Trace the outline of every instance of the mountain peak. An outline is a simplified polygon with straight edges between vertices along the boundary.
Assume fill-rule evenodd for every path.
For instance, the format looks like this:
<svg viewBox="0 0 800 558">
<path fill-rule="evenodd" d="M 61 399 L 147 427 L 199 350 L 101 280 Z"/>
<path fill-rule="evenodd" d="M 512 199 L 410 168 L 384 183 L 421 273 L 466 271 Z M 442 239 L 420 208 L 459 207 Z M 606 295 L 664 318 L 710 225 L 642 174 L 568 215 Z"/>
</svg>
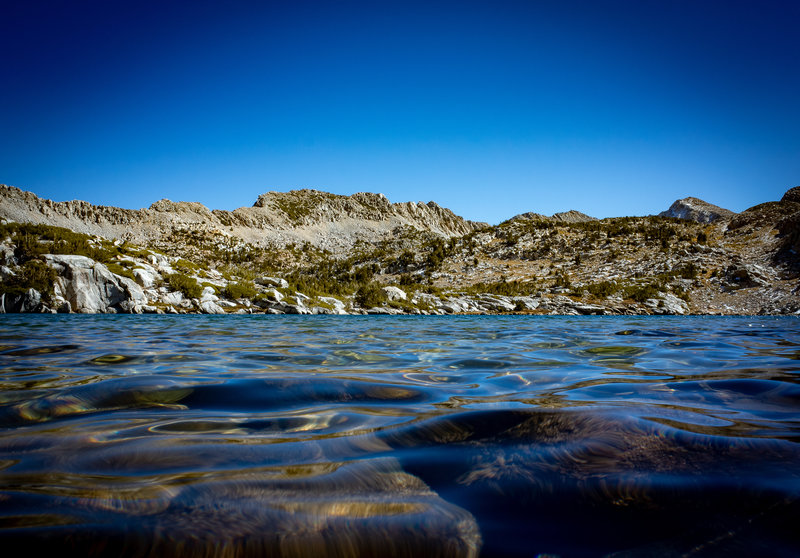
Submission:
<svg viewBox="0 0 800 558">
<path fill-rule="evenodd" d="M 668 210 L 659 213 L 659 216 L 675 218 L 694 221 L 700 223 L 710 223 L 722 219 L 728 219 L 734 216 L 734 212 L 709 203 L 694 197 L 687 197 L 675 201 Z"/>
</svg>

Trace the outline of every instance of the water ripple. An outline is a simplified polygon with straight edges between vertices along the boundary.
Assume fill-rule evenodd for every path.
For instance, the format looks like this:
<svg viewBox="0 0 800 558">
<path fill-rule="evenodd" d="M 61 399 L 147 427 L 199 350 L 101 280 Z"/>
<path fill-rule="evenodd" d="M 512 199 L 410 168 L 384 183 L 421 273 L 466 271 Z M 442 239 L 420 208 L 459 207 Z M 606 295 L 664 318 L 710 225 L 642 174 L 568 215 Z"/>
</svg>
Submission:
<svg viewBox="0 0 800 558">
<path fill-rule="evenodd" d="M 649 555 L 736 556 L 800 554 L 795 522 L 800 518 L 800 418 L 800 320 L 793 318 L 550 317 L 26 316 L 5 316 L 0 324 L 0 540 L 38 551 L 72 555 L 256 556 L 260 555 L 513 556 L 634 556 Z"/>
</svg>

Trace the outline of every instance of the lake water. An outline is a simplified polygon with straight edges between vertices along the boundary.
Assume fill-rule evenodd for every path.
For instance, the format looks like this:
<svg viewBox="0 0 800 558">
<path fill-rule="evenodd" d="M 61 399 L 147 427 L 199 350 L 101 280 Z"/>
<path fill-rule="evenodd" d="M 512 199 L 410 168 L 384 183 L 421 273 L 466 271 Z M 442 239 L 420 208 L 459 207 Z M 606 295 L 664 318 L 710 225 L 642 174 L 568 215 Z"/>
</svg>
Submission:
<svg viewBox="0 0 800 558">
<path fill-rule="evenodd" d="M 800 551 L 800 319 L 764 317 L 545 317 L 511 316 L 420 317 L 296 316 L 76 316 L 4 315 L 0 321 L 0 544 L 24 543 L 26 550 L 79 556 L 798 556 Z"/>
</svg>

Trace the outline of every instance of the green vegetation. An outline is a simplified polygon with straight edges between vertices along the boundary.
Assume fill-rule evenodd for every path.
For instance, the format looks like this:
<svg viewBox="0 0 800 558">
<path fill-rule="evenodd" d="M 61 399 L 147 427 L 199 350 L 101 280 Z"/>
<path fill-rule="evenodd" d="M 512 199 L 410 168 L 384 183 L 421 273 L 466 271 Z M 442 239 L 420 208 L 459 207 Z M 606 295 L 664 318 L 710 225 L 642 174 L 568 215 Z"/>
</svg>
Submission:
<svg viewBox="0 0 800 558">
<path fill-rule="evenodd" d="M 229 299 L 252 298 L 256 296 L 257 292 L 255 287 L 251 281 L 238 281 L 233 283 L 229 283 L 222 291 L 222 294 Z"/>
<path fill-rule="evenodd" d="M 185 275 L 181 273 L 174 273 L 166 276 L 166 280 L 167 282 L 173 290 L 180 291 L 186 298 L 199 298 L 202 294 L 202 288 L 194 278 Z"/>
<path fill-rule="evenodd" d="M 299 224 L 324 202 L 336 200 L 337 196 L 326 192 L 310 191 L 306 191 L 300 196 L 296 196 L 289 194 L 280 195 L 272 199 L 274 206 L 284 213 L 291 222 Z"/>
<path fill-rule="evenodd" d="M 49 301 L 53 294 L 54 286 L 57 275 L 55 270 L 42 261 L 36 260 L 29 260 L 18 268 L 15 275 L 6 279 L 0 283 L 0 294 L 19 295 L 26 293 L 29 289 L 33 288 L 41 294 L 46 301 Z"/>
<path fill-rule="evenodd" d="M 114 257 L 121 254 L 122 250 L 107 241 L 96 240 L 88 235 L 74 232 L 64 228 L 46 225 L 10 223 L 0 226 L 0 238 L 10 237 L 12 241 L 16 246 L 15 255 L 21 264 L 37 258 L 44 254 L 66 254 L 86 256 L 102 263 L 107 263 Z"/>
<path fill-rule="evenodd" d="M 120 276 L 126 277 L 132 280 L 136 280 L 132 271 L 132 270 L 121 264 L 130 262 L 108 262 L 104 265 L 113 273 Z"/>
<path fill-rule="evenodd" d="M 423 264 L 428 270 L 435 270 L 440 268 L 445 259 L 454 255 L 456 250 L 456 239 L 452 238 L 446 242 L 442 239 L 437 237 L 427 243 L 422 250 L 428 252 Z"/>
<path fill-rule="evenodd" d="M 634 285 L 626 287 L 623 290 L 625 298 L 631 299 L 637 302 L 642 303 L 646 301 L 647 299 L 656 298 L 663 287 L 657 284 L 651 284 L 639 285 Z"/>
<path fill-rule="evenodd" d="M 619 291 L 621 287 L 616 282 L 606 281 L 586 285 L 580 289 L 573 291 L 573 294 L 579 295 L 582 294 L 575 291 L 579 290 L 586 290 L 594 297 L 603 299 L 614 294 Z"/>
<path fill-rule="evenodd" d="M 471 294 L 481 294 L 485 293 L 509 296 L 531 296 L 539 291 L 538 285 L 532 281 L 521 281 L 517 280 L 508 282 L 505 279 L 498 282 L 488 283 L 477 283 L 471 286 L 467 291 Z"/>
<path fill-rule="evenodd" d="M 364 308 L 369 308 L 379 306 L 387 301 L 387 297 L 380 285 L 372 281 L 371 281 L 360 286 L 355 294 L 355 300 L 358 305 Z"/>
</svg>

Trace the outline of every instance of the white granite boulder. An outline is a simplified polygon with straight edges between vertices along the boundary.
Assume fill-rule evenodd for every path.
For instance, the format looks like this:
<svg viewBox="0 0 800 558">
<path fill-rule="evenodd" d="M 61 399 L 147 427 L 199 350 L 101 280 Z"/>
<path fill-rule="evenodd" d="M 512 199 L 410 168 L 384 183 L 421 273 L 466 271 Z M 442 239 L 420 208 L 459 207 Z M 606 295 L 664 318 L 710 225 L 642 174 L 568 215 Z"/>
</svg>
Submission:
<svg viewBox="0 0 800 558">
<path fill-rule="evenodd" d="M 406 292 L 399 288 L 395 286 L 386 286 L 382 288 L 382 289 L 386 296 L 389 301 L 404 301 L 408 298 Z"/>
<path fill-rule="evenodd" d="M 49 254 L 45 256 L 46 262 L 59 273 L 54 286 L 55 295 L 69 302 L 73 311 L 83 313 L 103 313 L 132 312 L 138 306 L 146 305 L 148 301 L 141 287 L 134 281 L 128 278 L 115 275 L 106 266 L 87 257 L 76 255 L 53 255 Z"/>
</svg>

